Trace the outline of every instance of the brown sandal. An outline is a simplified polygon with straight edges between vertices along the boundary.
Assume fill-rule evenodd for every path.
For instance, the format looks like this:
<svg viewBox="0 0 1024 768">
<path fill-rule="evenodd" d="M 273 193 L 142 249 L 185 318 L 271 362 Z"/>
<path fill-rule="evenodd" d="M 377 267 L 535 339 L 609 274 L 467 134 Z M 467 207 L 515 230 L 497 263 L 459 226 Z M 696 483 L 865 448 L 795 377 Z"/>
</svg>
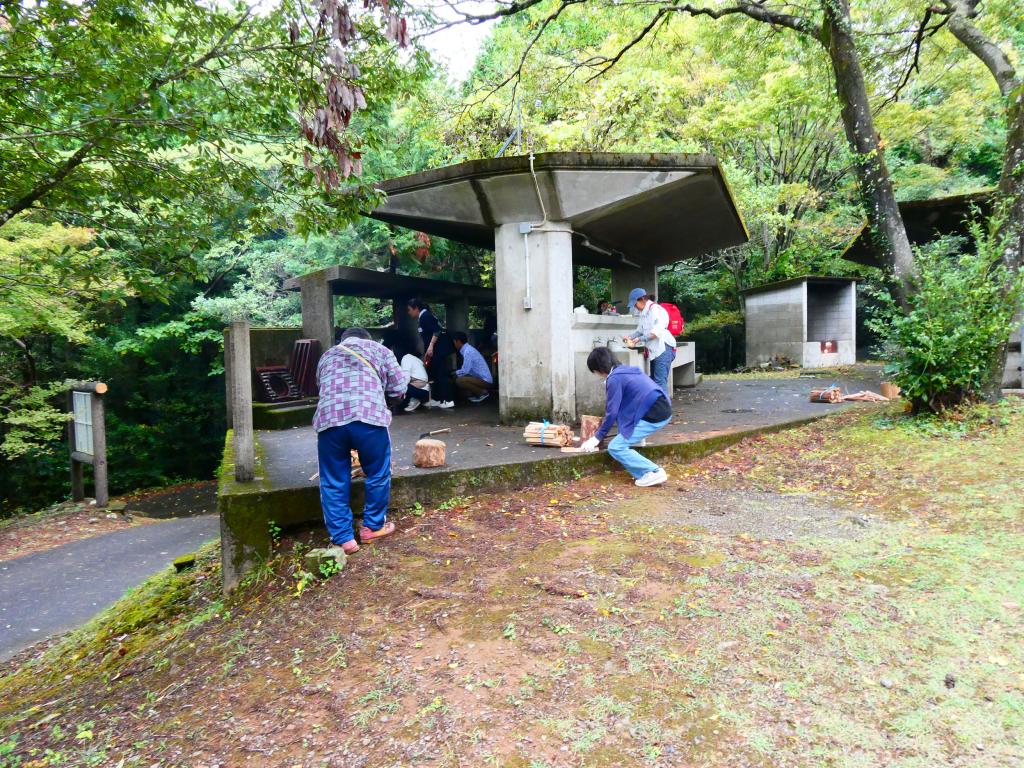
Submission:
<svg viewBox="0 0 1024 768">
<path fill-rule="evenodd" d="M 360 541 L 366 543 L 375 539 L 382 538 L 395 532 L 395 524 L 392 522 L 386 522 L 379 530 L 374 531 L 363 525 L 360 530 Z"/>
</svg>

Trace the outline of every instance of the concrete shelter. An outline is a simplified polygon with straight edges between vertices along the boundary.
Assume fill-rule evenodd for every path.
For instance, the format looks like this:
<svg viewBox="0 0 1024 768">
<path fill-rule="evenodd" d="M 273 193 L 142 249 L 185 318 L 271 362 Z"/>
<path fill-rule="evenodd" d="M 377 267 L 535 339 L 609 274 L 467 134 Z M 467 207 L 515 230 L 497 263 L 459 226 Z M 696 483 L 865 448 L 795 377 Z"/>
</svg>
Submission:
<svg viewBox="0 0 1024 768">
<path fill-rule="evenodd" d="M 578 357 L 608 339 L 580 333 L 572 306 L 573 264 L 584 264 L 611 269 L 613 301 L 625 301 L 630 289 L 640 286 L 657 293 L 657 267 L 744 243 L 749 237 L 716 157 L 702 154 L 614 153 L 567 152 L 477 160 L 384 181 L 378 187 L 388 195 L 386 202 L 368 215 L 383 221 L 495 251 L 501 419 L 508 421 L 543 418 L 573 421 L 580 415 L 576 400 Z M 632 321 L 622 318 L 623 331 L 627 333 Z"/>
<path fill-rule="evenodd" d="M 471 306 L 494 307 L 496 302 L 495 289 L 427 278 L 407 276 L 347 266 L 334 266 L 287 280 L 284 285 L 285 290 L 301 290 L 303 337 L 319 339 L 322 351 L 334 344 L 333 296 L 338 295 L 392 300 L 396 325 L 408 333 L 411 340 L 417 340 L 414 323 L 408 318 L 404 309 L 405 302 L 412 298 L 420 298 L 430 303 L 444 305 L 447 324 L 452 330 L 469 330 L 469 310 Z"/>
</svg>

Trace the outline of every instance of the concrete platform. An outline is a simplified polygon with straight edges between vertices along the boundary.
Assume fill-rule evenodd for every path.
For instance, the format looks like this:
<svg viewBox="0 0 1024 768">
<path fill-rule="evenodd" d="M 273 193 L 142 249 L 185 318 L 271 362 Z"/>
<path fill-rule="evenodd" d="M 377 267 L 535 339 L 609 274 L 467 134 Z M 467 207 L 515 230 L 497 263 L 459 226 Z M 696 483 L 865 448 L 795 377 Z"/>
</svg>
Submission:
<svg viewBox="0 0 1024 768">
<path fill-rule="evenodd" d="M 522 442 L 522 427 L 500 426 L 496 402 L 492 399 L 478 406 L 466 405 L 449 411 L 419 410 L 412 414 L 394 417 L 391 429 L 393 445 L 393 469 L 395 477 L 423 475 L 502 464 L 523 463 L 554 458 L 575 459 L 555 449 L 532 447 Z M 673 421 L 649 440 L 650 445 L 677 443 L 723 432 L 755 428 L 832 412 L 838 407 L 808 402 L 808 390 L 833 383 L 832 379 L 804 378 L 789 380 L 724 380 L 706 379 L 700 388 L 675 390 L 673 398 Z M 263 476 L 274 488 L 316 486 L 319 482 L 310 479 L 317 471 L 315 432 L 311 426 L 285 430 L 259 431 L 255 434 L 264 459 Z M 413 446 L 421 433 L 450 426 L 453 433 L 436 436 L 447 443 L 447 466 L 441 469 L 418 469 L 411 464 Z M 880 377 L 874 374 L 835 381 L 848 390 L 879 389 Z"/>
<path fill-rule="evenodd" d="M 452 496 L 507 489 L 568 479 L 575 474 L 601 471 L 618 466 L 603 452 L 590 455 L 562 454 L 559 450 L 528 446 L 522 440 L 522 427 L 499 426 L 496 404 L 492 401 L 478 406 L 467 405 L 448 411 L 420 411 L 394 418 L 391 431 L 393 444 L 393 509 L 439 502 Z M 683 460 L 714 451 L 759 431 L 779 429 L 852 406 L 809 403 L 808 391 L 834 383 L 851 392 L 866 389 L 878 391 L 881 378 L 879 367 L 862 367 L 846 377 L 813 377 L 786 379 L 706 378 L 699 388 L 675 390 L 672 422 L 650 439 L 646 454 L 671 460 Z M 229 435 L 220 484 L 218 506 L 222 518 L 225 588 L 232 589 L 243 574 L 269 552 L 269 522 L 285 526 L 319 521 L 320 517 L 318 480 L 312 479 L 317 470 L 315 433 L 310 426 L 286 430 L 257 431 L 257 481 L 246 485 L 234 482 Z M 411 465 L 412 447 L 420 433 L 451 426 L 452 434 L 440 436 L 448 445 L 447 465 L 439 469 L 418 469 Z M 361 483 L 353 487 L 353 505 L 361 505 Z"/>
</svg>

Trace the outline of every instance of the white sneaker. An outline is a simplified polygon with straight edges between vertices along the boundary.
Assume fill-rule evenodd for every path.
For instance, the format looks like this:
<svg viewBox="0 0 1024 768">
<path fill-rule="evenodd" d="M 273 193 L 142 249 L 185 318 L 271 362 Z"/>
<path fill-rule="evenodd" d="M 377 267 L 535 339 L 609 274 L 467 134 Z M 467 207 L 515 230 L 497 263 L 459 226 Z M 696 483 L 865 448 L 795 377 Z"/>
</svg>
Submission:
<svg viewBox="0 0 1024 768">
<path fill-rule="evenodd" d="M 455 404 L 454 401 L 442 401 L 437 404 L 437 407 L 441 409 L 453 409 Z"/>
<path fill-rule="evenodd" d="M 436 408 L 441 407 L 441 402 L 435 400 L 432 398 L 426 402 L 425 406 L 428 408 Z"/>
<path fill-rule="evenodd" d="M 489 396 L 489 392 L 484 392 L 480 394 L 480 395 L 468 398 L 470 402 L 475 403 L 480 403 L 486 400 Z"/>
<path fill-rule="evenodd" d="M 658 470 L 647 473 L 635 481 L 635 485 L 639 487 L 649 487 L 659 485 L 665 483 L 668 479 L 667 473 L 663 469 L 659 468 Z"/>
<path fill-rule="evenodd" d="M 404 409 L 404 412 L 411 413 L 415 411 L 423 402 L 414 398 L 409 403 Z"/>
</svg>

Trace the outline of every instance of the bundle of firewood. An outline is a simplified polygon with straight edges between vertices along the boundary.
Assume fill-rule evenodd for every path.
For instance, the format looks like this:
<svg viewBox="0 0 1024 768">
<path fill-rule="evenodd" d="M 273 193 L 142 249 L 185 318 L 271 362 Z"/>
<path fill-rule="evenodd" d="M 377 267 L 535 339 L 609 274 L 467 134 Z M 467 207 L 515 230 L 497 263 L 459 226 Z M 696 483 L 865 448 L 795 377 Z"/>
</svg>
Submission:
<svg viewBox="0 0 1024 768">
<path fill-rule="evenodd" d="M 843 394 L 838 386 L 833 386 L 828 388 L 811 390 L 810 395 L 810 401 L 817 403 L 830 403 L 834 404 L 843 402 Z"/>
<path fill-rule="evenodd" d="M 551 424 L 544 422 L 530 422 L 525 429 L 523 435 L 526 442 L 533 445 L 552 447 L 562 447 L 571 445 L 573 441 L 573 432 L 569 426 L 560 424 Z"/>
</svg>

